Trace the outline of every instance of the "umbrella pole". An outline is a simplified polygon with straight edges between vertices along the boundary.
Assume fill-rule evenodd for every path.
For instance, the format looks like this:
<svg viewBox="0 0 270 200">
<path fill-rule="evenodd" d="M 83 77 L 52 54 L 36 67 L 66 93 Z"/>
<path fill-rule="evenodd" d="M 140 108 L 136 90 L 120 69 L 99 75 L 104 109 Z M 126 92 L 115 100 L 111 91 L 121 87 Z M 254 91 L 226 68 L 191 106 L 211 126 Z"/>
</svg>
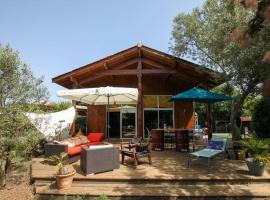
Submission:
<svg viewBox="0 0 270 200">
<path fill-rule="evenodd" d="M 196 106 L 195 101 L 194 99 L 193 104 L 193 110 L 194 124 L 192 136 L 193 150 L 194 152 L 195 148 L 194 141 L 194 137 L 196 125 L 195 111 L 195 104 Z"/>
<path fill-rule="evenodd" d="M 194 131 L 196 127 L 196 123 L 195 112 L 195 107 L 196 105 L 194 100 L 193 103 L 193 108 L 194 122 Z"/>
</svg>

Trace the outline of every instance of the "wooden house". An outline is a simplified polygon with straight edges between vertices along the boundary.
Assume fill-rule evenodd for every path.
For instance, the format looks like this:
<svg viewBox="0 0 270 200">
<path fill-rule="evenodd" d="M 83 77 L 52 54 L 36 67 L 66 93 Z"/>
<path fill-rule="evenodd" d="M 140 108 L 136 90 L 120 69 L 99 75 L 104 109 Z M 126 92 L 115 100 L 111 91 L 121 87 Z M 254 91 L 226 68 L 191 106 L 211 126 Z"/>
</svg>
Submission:
<svg viewBox="0 0 270 200">
<path fill-rule="evenodd" d="M 52 79 L 52 81 L 68 89 L 81 88 L 86 88 L 110 86 L 119 87 L 129 87 L 138 88 L 139 94 L 138 104 L 136 106 L 132 105 L 111 105 L 108 109 L 109 114 L 110 138 L 128 138 L 132 137 L 136 134 L 140 137 L 147 137 L 148 130 L 167 127 L 178 128 L 189 128 L 193 127 L 193 115 L 191 102 L 169 102 L 171 96 L 194 87 L 200 87 L 210 89 L 218 85 L 222 82 L 217 73 L 206 68 L 190 62 L 157 50 L 141 45 L 137 45 L 117 53 L 94 62 L 60 75 Z M 98 106 L 88 105 L 88 130 L 94 132 L 106 132 L 106 106 Z"/>
</svg>

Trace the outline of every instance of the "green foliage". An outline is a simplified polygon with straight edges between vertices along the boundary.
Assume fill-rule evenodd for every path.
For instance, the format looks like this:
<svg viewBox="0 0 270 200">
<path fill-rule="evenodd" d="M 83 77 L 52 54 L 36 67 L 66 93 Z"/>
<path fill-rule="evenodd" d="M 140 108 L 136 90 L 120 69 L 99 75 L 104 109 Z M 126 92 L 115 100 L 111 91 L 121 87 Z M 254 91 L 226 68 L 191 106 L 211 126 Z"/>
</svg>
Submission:
<svg viewBox="0 0 270 200">
<path fill-rule="evenodd" d="M 222 77 L 226 80 L 228 85 L 232 85 L 237 88 L 238 94 L 235 98 L 230 118 L 234 129 L 234 138 L 239 137 L 239 131 L 237 131 L 236 121 L 241 113 L 246 98 L 250 96 L 254 96 L 259 93 L 258 86 L 264 79 L 269 69 L 269 64 L 261 62 L 266 51 L 270 49 L 270 43 L 269 26 L 264 27 L 251 39 L 243 41 L 236 40 L 228 41 L 232 37 L 232 32 L 236 30 L 240 33 L 244 32 L 247 28 L 250 21 L 254 16 L 255 13 L 240 6 L 232 6 L 231 1 L 215 0 L 207 0 L 202 8 L 196 8 L 190 14 L 182 13 L 175 17 L 173 24 L 171 51 L 176 55 L 190 58 L 194 61 L 206 67 L 220 71 L 222 73 Z"/>
<path fill-rule="evenodd" d="M 71 107 L 71 103 L 66 101 L 60 101 L 62 102 L 58 102 L 53 109 L 54 112 L 65 110 Z"/>
<path fill-rule="evenodd" d="M 0 135 L 2 138 L 0 144 L 5 152 L 10 152 L 11 159 L 13 158 L 20 157 L 26 159 L 30 158 L 30 157 L 42 154 L 44 141 L 43 137 L 32 125 L 25 117 L 22 113 L 21 106 L 14 106 L 7 108 L 0 108 Z"/>
<path fill-rule="evenodd" d="M 253 156 L 258 154 L 260 155 L 266 151 L 268 150 L 270 142 L 268 141 L 270 140 L 256 139 L 258 138 L 253 138 L 251 139 L 246 139 L 241 141 L 241 144 L 245 146 L 248 152 L 252 154 Z"/>
<path fill-rule="evenodd" d="M 254 157 L 254 162 L 263 163 L 270 163 L 270 154 L 268 152 L 264 152 L 261 154 L 256 154 Z"/>
<path fill-rule="evenodd" d="M 266 140 L 261 139 L 254 138 L 250 139 L 242 140 L 241 143 L 247 149 L 244 149 L 244 152 L 246 152 L 250 153 L 253 158 L 254 162 L 265 163 L 270 163 L 270 155 L 268 152 L 270 143 L 270 139 L 264 139 Z"/>
<path fill-rule="evenodd" d="M 44 77 L 36 78 L 33 73 L 28 66 L 28 65 L 22 62 L 19 57 L 19 52 L 15 51 L 9 46 L 0 46 L 0 102 L 0 106 L 3 107 L 14 104 L 19 103 L 19 104 L 40 102 L 46 100 L 49 95 L 47 88 L 44 87 L 43 82 Z"/>
<path fill-rule="evenodd" d="M 253 126 L 255 130 L 257 136 L 261 138 L 270 138 L 270 97 L 263 97 L 258 103 L 255 107 L 253 117 Z"/>
<path fill-rule="evenodd" d="M 102 194 L 98 199 L 99 200 L 109 200 L 109 199 L 106 195 Z"/>
<path fill-rule="evenodd" d="M 54 155 L 49 158 L 50 160 L 54 162 L 59 172 L 65 165 L 69 164 L 68 163 L 68 157 L 67 153 L 63 152 L 59 155 Z"/>
<path fill-rule="evenodd" d="M 258 96 L 249 96 L 245 99 L 242 112 L 242 115 L 247 115 L 252 116 L 254 113 L 257 105 L 261 100 L 262 96 L 260 95 L 256 95 Z"/>
<path fill-rule="evenodd" d="M 47 100 L 49 94 L 47 89 L 43 84 L 43 77 L 36 78 L 28 66 L 20 60 L 18 52 L 13 50 L 10 46 L 0 46 L 0 170 L 0 186 L 4 185 L 5 174 L 11 163 L 29 158 L 33 155 L 39 154 L 42 150 L 42 138 L 39 132 L 33 128 L 29 121 L 25 117 L 22 113 L 31 110 L 32 105 L 42 101 Z M 39 110 L 36 107 L 35 110 Z"/>
</svg>

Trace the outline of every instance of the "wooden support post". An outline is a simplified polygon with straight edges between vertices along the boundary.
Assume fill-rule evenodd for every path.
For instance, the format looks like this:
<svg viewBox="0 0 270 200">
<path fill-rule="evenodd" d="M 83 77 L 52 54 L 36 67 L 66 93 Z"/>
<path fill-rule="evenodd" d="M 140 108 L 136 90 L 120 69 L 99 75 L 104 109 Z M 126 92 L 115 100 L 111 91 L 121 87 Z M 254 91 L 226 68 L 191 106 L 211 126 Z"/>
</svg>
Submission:
<svg viewBox="0 0 270 200">
<path fill-rule="evenodd" d="M 76 123 L 75 122 L 76 118 L 74 118 L 74 122 L 73 120 L 70 131 L 70 135 L 73 136 L 75 135 L 76 127 Z M 76 108 L 76 101 L 72 100 L 72 105 L 74 108 L 75 110 Z"/>
<path fill-rule="evenodd" d="M 142 90 L 143 85 L 142 80 L 142 61 L 140 57 L 138 64 L 137 71 L 138 69 L 138 76 L 137 74 L 138 82 L 138 96 L 137 113 L 137 137 L 143 137 L 143 107 Z M 140 54 L 139 56 L 141 56 Z"/>
<path fill-rule="evenodd" d="M 137 113 L 138 116 L 137 121 L 137 137 L 142 137 L 143 135 L 143 110 L 142 93 L 142 77 L 140 76 L 138 76 L 138 96 Z"/>
<path fill-rule="evenodd" d="M 75 135 L 76 127 L 76 122 L 75 124 L 76 118 L 76 114 L 74 120 L 72 123 L 70 131 L 70 135 L 73 136 Z M 73 89 L 77 89 L 78 87 L 78 86 L 77 82 L 73 82 L 73 86 L 72 87 Z M 72 100 L 72 105 L 76 111 L 76 101 L 74 100 Z"/>
</svg>

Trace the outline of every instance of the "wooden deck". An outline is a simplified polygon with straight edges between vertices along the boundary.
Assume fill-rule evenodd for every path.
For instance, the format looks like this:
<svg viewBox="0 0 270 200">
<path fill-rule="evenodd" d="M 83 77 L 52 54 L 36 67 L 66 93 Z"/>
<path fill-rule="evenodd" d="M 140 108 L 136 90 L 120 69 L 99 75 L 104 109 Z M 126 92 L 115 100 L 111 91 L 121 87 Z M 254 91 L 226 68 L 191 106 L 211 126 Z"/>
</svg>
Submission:
<svg viewBox="0 0 270 200">
<path fill-rule="evenodd" d="M 245 165 L 244 161 L 234 160 L 229 160 L 222 157 L 217 157 L 212 163 L 210 173 L 208 173 L 206 160 L 196 160 L 191 163 L 191 167 L 187 169 L 187 153 L 183 153 L 172 151 L 165 151 L 163 152 L 152 152 L 153 164 L 149 165 L 146 160 L 142 160 L 139 166 L 135 169 L 131 160 L 127 159 L 127 163 L 116 170 L 98 174 L 85 176 L 81 170 L 79 161 L 72 165 L 77 172 L 75 176 L 72 188 L 62 191 L 56 190 L 54 184 L 54 176 L 56 171 L 55 167 L 47 164 L 43 158 L 34 158 L 32 161 L 31 177 L 35 184 L 36 193 L 41 194 L 55 194 L 60 195 L 64 194 L 71 195 L 84 195 L 97 196 L 103 194 L 110 196 L 244 196 L 269 197 L 270 180 L 270 176 L 266 171 L 263 177 L 250 176 Z"/>
</svg>

